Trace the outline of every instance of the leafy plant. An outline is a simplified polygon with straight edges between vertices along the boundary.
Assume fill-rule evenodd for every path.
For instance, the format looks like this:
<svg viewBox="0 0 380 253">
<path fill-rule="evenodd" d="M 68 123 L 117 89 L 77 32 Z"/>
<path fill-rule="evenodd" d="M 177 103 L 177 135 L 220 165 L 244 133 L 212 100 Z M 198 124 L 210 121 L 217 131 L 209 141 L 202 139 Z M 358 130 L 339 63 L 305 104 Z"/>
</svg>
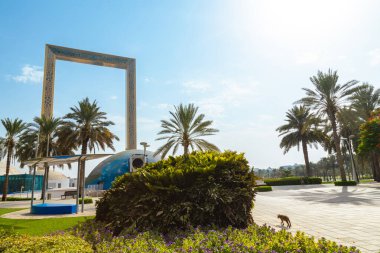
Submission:
<svg viewBox="0 0 380 253">
<path fill-rule="evenodd" d="M 279 178 L 267 179 L 263 181 L 268 185 L 272 186 L 291 185 L 313 184 L 320 184 L 322 183 L 322 179 L 317 177 L 290 177 L 286 178 Z"/>
<path fill-rule="evenodd" d="M 195 152 L 185 156 L 172 157 L 149 165 L 137 172 L 126 174 L 116 179 L 111 187 L 97 204 L 96 220 L 107 223 L 117 235 L 123 228 L 131 230 L 136 229 L 145 231 L 151 229 L 165 232 L 173 229 L 201 225 L 214 225 L 218 227 L 234 226 L 242 228 L 246 227 L 253 222 L 251 212 L 255 193 L 253 189 L 255 185 L 254 174 L 250 170 L 244 155 L 229 151 L 222 153 L 211 151 L 205 153 Z"/>
<path fill-rule="evenodd" d="M 93 199 L 91 198 L 84 198 L 84 204 L 92 204 L 93 203 Z M 82 204 L 82 198 L 79 199 L 79 204 Z"/>
<path fill-rule="evenodd" d="M 249 252 L 253 253 L 266 252 L 291 252 L 314 253 L 327 252 L 356 253 L 361 252 L 354 247 L 346 247 L 325 239 L 316 239 L 301 232 L 297 232 L 293 234 L 284 230 L 276 231 L 272 228 L 268 226 L 249 225 L 246 229 L 238 229 L 230 227 L 224 228 L 196 227 L 198 228 L 190 227 L 185 230 L 176 229 L 164 234 L 153 231 L 139 232 L 135 232 L 132 234 L 124 234 L 114 237 L 109 231 L 105 229 L 103 223 L 97 223 L 93 221 L 89 221 L 72 231 L 74 235 L 83 238 L 92 245 L 96 252 L 102 253 L 109 252 L 153 252 L 157 253 L 193 252 L 221 252 L 226 253 Z"/>
<path fill-rule="evenodd" d="M 0 252 L 8 253 L 29 252 L 81 252 L 88 253 L 93 251 L 89 243 L 80 238 L 67 234 L 62 235 L 46 236 L 37 236 L 23 235 L 13 234 L 9 232 L 0 230 Z"/>
<path fill-rule="evenodd" d="M 338 181 L 334 182 L 334 185 L 337 186 L 356 186 L 357 184 L 357 182 L 355 181 Z"/>
<path fill-rule="evenodd" d="M 257 186 L 259 187 L 255 187 L 255 190 L 258 192 L 263 192 L 272 191 L 272 187 L 270 186 Z"/>
<path fill-rule="evenodd" d="M 23 197 L 7 197 L 7 201 L 24 201 L 31 200 L 31 198 Z M 36 198 L 33 199 L 36 200 Z"/>
</svg>

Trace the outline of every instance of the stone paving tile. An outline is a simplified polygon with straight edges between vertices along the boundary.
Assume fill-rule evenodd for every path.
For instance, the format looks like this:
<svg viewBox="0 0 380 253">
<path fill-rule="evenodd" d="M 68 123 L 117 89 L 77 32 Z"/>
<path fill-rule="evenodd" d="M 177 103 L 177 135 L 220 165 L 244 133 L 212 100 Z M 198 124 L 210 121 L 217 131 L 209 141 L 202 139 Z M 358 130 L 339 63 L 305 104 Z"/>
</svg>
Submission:
<svg viewBox="0 0 380 253">
<path fill-rule="evenodd" d="M 277 229 L 281 229 L 280 222 L 277 218 L 277 214 L 281 213 L 289 216 L 292 222 L 292 228 L 287 231 L 294 232 L 299 230 L 316 237 L 324 237 L 327 239 L 333 240 L 340 244 L 357 246 L 363 252 L 380 252 L 380 184 L 373 184 L 369 185 L 363 184 L 356 187 L 336 187 L 332 185 L 304 186 L 292 186 L 274 187 L 272 192 L 259 193 L 256 197 L 255 206 L 253 212 L 253 216 L 256 223 L 260 224 L 267 224 Z"/>
</svg>

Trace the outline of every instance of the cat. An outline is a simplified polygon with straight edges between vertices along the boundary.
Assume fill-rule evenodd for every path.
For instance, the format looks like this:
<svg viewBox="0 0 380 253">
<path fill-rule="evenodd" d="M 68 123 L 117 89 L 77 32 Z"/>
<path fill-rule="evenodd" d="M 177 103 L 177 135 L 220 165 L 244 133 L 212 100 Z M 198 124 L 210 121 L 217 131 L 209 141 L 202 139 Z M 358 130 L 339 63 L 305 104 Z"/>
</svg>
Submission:
<svg viewBox="0 0 380 253">
<path fill-rule="evenodd" d="M 284 220 L 287 224 L 288 229 L 289 228 L 291 227 L 291 223 L 289 217 L 285 215 L 278 214 L 277 219 L 278 217 L 281 221 L 281 225 L 284 226 Z"/>
</svg>

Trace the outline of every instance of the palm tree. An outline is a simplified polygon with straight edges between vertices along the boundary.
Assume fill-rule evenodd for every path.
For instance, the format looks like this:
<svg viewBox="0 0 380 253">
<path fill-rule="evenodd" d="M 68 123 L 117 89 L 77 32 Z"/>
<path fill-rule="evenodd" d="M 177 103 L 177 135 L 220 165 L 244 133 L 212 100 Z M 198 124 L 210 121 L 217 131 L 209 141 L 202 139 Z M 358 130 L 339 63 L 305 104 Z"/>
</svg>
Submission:
<svg viewBox="0 0 380 253">
<path fill-rule="evenodd" d="M 342 181 L 346 181 L 346 175 L 344 169 L 343 160 L 340 145 L 340 137 L 338 136 L 337 121 L 337 114 L 343 104 L 347 98 L 358 89 L 354 86 L 359 82 L 352 80 L 342 85 L 337 83 L 339 78 L 337 71 L 333 71 L 329 69 L 327 73 L 325 73 L 318 71 L 317 75 L 310 78 L 311 81 L 314 86 L 314 90 L 306 88 L 302 89 L 306 91 L 306 97 L 305 97 L 295 103 L 300 103 L 317 110 L 317 113 L 327 117 L 331 125 L 333 133 L 333 139 L 340 172 Z"/>
<path fill-rule="evenodd" d="M 352 95 L 349 99 L 350 99 L 352 108 L 356 110 L 359 114 L 363 122 L 364 122 L 371 117 L 371 113 L 380 106 L 380 89 L 375 90 L 374 86 L 371 85 L 367 83 L 365 83 L 357 89 Z"/>
<path fill-rule="evenodd" d="M 58 129 L 62 126 L 63 122 L 60 118 L 48 117 L 42 116 L 40 117 L 36 117 L 33 119 L 33 123 L 29 124 L 29 127 L 24 136 L 22 136 L 22 140 L 29 141 L 37 139 L 39 142 L 39 146 L 38 150 L 39 154 L 32 153 L 32 152 L 25 149 L 21 149 L 20 151 L 24 151 L 30 154 L 34 154 L 36 156 L 44 156 L 48 157 L 52 155 L 71 154 L 69 153 L 61 153 L 60 150 L 61 144 L 57 140 L 57 135 Z M 42 189 L 41 195 L 41 199 L 44 199 L 49 176 L 49 167 L 46 165 L 43 182 L 44 187 Z M 27 143 L 26 146 L 30 146 Z M 73 148 L 72 144 L 70 148 Z M 29 157 L 30 159 L 34 157 Z"/>
<path fill-rule="evenodd" d="M 295 106 L 286 113 L 286 124 L 279 127 L 280 128 L 275 129 L 280 132 L 279 136 L 283 136 L 280 145 L 280 147 L 284 149 L 284 154 L 288 152 L 291 148 L 297 146 L 298 150 L 301 143 L 304 156 L 306 171 L 306 176 L 311 177 L 311 172 L 307 146 L 312 144 L 319 143 L 323 142 L 325 138 L 325 133 L 318 127 L 322 122 L 322 120 L 311 113 L 309 109 L 304 106 Z"/>
<path fill-rule="evenodd" d="M 194 104 L 184 105 L 180 104 L 179 106 L 174 106 L 176 112 L 170 112 L 172 118 L 169 120 L 161 120 L 161 127 L 164 129 L 157 134 L 160 135 L 166 135 L 155 139 L 158 140 L 167 140 L 167 142 L 156 151 L 155 155 L 161 154 L 163 159 L 172 147 L 173 149 L 173 156 L 177 151 L 180 144 L 183 148 L 183 152 L 186 157 L 189 152 L 189 146 L 193 150 L 198 149 L 202 151 L 205 150 L 211 150 L 220 151 L 214 144 L 208 142 L 200 137 L 214 135 L 218 130 L 210 127 L 213 121 L 204 121 L 205 115 L 201 114 L 197 115 L 198 109 Z"/>
<path fill-rule="evenodd" d="M 95 151 L 95 149 L 100 149 L 104 150 L 108 147 L 115 151 L 113 143 L 114 140 L 120 140 L 117 136 L 110 131 L 108 127 L 115 124 L 113 122 L 107 120 L 106 113 L 101 111 L 96 101 L 90 102 L 89 98 L 86 98 L 79 102 L 78 105 L 70 108 L 71 112 L 64 116 L 66 120 L 63 127 L 59 130 L 58 134 L 60 137 L 60 142 L 66 145 L 70 145 L 70 143 L 74 143 L 77 148 L 81 147 L 81 154 L 87 154 L 87 150 L 91 151 Z M 85 161 L 81 162 L 80 174 L 80 178 L 84 178 Z M 83 186 L 82 180 L 80 180 L 80 192 L 82 192 Z"/>
<path fill-rule="evenodd" d="M 2 201 L 6 201 L 9 181 L 9 172 L 11 160 L 15 157 L 15 147 L 18 141 L 18 138 L 25 129 L 26 125 L 22 120 L 17 118 L 14 120 L 8 119 L 10 118 L 6 118 L 1 120 L 2 125 L 3 125 L 6 131 L 6 135 L 5 138 L 0 138 L 0 159 L 6 156 L 7 157 L 6 166 L 6 171 L 4 184 L 3 189 Z"/>
</svg>

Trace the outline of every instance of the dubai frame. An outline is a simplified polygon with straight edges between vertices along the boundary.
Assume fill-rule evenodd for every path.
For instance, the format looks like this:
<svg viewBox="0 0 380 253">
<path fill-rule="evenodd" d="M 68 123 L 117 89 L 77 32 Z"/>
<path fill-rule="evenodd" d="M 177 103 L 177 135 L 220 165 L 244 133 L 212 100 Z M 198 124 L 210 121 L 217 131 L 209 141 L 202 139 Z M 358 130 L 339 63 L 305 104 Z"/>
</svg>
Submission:
<svg viewBox="0 0 380 253">
<path fill-rule="evenodd" d="M 46 44 L 45 49 L 45 59 L 44 70 L 43 89 L 41 115 L 48 117 L 53 116 L 54 100 L 55 63 L 56 60 L 62 60 L 94 65 L 117 68 L 126 70 L 126 149 L 136 149 L 137 136 L 136 133 L 136 61 L 135 59 L 87 51 L 69 48 Z"/>
</svg>

